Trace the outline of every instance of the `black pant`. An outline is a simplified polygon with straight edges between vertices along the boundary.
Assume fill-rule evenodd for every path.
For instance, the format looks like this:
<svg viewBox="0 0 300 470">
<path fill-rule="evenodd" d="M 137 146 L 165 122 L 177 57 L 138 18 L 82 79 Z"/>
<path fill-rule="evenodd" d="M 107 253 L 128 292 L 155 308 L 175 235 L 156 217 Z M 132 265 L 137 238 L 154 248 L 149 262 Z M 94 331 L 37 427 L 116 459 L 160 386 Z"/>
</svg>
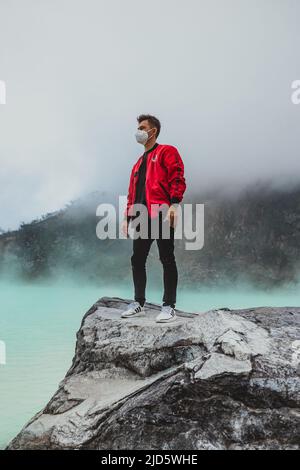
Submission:
<svg viewBox="0 0 300 470">
<path fill-rule="evenodd" d="M 163 305 L 169 305 L 175 308 L 178 275 L 174 251 L 174 228 L 170 226 L 170 234 L 169 238 L 162 238 L 162 230 L 163 224 L 170 224 L 167 222 L 162 222 L 161 212 L 159 215 L 159 233 L 157 238 L 151 236 L 150 223 L 150 219 L 148 216 L 148 238 L 137 238 L 133 240 L 133 253 L 131 258 L 132 272 L 133 274 L 135 301 L 137 301 L 143 306 L 145 302 L 146 278 L 146 262 L 152 242 L 156 239 L 159 252 L 159 258 L 163 266 L 164 293 L 163 298 Z M 138 232 L 140 229 L 140 224 L 136 228 Z"/>
</svg>

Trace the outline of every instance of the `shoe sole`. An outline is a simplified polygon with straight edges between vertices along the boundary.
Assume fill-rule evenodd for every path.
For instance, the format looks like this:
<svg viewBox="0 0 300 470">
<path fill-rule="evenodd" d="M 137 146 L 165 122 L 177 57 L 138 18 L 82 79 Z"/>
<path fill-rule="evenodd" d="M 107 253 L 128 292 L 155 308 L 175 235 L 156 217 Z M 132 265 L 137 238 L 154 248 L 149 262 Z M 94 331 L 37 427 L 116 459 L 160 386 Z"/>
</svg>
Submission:
<svg viewBox="0 0 300 470">
<path fill-rule="evenodd" d="M 126 319 L 126 318 L 130 318 L 145 317 L 146 316 L 144 311 L 143 313 L 139 312 L 139 313 L 130 315 L 126 316 L 128 315 L 121 315 L 121 318 Z"/>
<path fill-rule="evenodd" d="M 156 320 L 156 323 L 169 323 L 177 320 L 177 317 L 172 317 L 171 319 L 165 320 Z"/>
</svg>

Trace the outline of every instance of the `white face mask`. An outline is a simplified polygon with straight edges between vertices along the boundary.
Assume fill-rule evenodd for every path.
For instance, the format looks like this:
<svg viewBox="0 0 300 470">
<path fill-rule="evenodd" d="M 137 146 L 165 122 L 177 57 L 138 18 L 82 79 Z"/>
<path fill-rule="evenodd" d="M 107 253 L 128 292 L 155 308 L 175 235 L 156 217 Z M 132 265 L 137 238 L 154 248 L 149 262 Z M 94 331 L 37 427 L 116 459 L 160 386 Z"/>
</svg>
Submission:
<svg viewBox="0 0 300 470">
<path fill-rule="evenodd" d="M 143 145 L 145 145 L 149 139 L 148 132 L 156 128 L 152 128 L 147 131 L 141 130 L 137 130 L 136 135 L 135 133 L 136 141 L 139 143 Z"/>
</svg>

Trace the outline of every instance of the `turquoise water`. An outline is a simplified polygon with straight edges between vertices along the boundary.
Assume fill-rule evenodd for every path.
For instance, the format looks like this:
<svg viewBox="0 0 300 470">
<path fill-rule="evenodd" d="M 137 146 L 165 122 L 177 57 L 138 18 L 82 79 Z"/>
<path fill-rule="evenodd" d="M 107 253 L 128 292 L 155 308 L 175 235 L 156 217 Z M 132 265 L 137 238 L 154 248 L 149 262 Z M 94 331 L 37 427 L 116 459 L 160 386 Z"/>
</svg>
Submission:
<svg viewBox="0 0 300 470">
<path fill-rule="evenodd" d="M 0 282 L 1 302 L 0 327 L 0 339 L 6 343 L 6 365 L 0 365 L 0 448 L 4 447 L 19 431 L 26 422 L 47 403 L 71 364 L 75 345 L 75 333 L 79 329 L 82 316 L 96 300 L 102 296 L 115 296 L 132 298 L 131 286 L 110 286 L 102 287 L 88 286 L 63 282 L 48 284 L 36 284 L 28 285 L 8 282 Z M 264 292 L 252 290 L 244 286 L 223 290 L 206 289 L 201 291 L 196 289 L 191 292 L 183 289 L 179 293 L 177 307 L 191 311 L 203 311 L 213 308 L 227 307 L 232 308 L 240 308 L 260 306 L 300 306 L 300 292 L 298 287 L 277 291 Z M 148 301 L 160 302 L 161 291 L 148 291 Z"/>
</svg>

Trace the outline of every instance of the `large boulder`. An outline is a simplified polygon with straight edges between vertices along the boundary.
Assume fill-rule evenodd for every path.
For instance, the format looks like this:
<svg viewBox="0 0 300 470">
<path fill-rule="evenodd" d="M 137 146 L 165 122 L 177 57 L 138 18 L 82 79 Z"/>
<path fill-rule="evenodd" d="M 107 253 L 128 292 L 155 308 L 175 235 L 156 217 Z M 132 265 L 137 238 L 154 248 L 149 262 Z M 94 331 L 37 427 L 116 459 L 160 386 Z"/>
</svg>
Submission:
<svg viewBox="0 0 300 470">
<path fill-rule="evenodd" d="M 196 314 L 178 311 L 178 320 L 169 324 L 158 324 L 154 322 L 160 306 L 146 303 L 147 317 L 121 320 L 120 314 L 130 301 L 124 299 L 103 297 L 84 316 L 77 338 L 76 350 L 72 365 L 49 404 L 32 419 L 9 445 L 8 449 L 156 449 L 162 450 L 229 449 L 300 449 L 300 386 L 299 369 L 300 347 L 300 308 L 256 308 L 240 310 L 220 309 Z"/>
</svg>

